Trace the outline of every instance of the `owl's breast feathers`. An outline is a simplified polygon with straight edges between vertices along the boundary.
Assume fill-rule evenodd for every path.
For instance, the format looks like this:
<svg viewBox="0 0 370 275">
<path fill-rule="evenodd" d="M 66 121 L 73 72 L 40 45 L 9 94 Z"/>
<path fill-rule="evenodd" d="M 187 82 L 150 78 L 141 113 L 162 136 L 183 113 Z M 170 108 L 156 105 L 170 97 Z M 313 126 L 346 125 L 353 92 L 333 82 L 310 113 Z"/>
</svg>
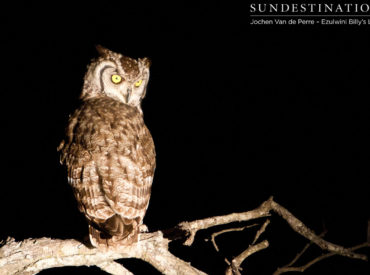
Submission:
<svg viewBox="0 0 370 275">
<path fill-rule="evenodd" d="M 149 201 L 155 166 L 155 153 L 153 141 L 149 131 L 145 125 L 141 113 L 134 107 L 129 106 L 109 98 L 95 98 L 84 101 L 83 105 L 71 116 L 66 133 L 66 141 L 62 142 L 58 150 L 61 150 L 61 161 L 67 164 L 69 182 L 73 188 L 79 207 L 80 211 L 84 213 L 89 222 L 90 238 L 94 247 L 102 243 L 113 245 L 122 241 L 130 244 L 135 241 L 138 226 L 142 223 Z"/>
</svg>

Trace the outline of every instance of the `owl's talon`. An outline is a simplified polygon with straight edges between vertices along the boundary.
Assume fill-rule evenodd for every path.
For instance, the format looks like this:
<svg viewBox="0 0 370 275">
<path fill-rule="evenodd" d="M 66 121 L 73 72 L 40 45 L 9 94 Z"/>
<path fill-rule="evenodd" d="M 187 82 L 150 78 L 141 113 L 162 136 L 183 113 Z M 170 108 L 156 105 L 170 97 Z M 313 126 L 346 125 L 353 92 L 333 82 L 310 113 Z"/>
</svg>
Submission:
<svg viewBox="0 0 370 275">
<path fill-rule="evenodd" d="M 149 232 L 148 228 L 145 224 L 141 224 L 139 227 L 139 232 L 141 233 L 145 233 Z"/>
</svg>

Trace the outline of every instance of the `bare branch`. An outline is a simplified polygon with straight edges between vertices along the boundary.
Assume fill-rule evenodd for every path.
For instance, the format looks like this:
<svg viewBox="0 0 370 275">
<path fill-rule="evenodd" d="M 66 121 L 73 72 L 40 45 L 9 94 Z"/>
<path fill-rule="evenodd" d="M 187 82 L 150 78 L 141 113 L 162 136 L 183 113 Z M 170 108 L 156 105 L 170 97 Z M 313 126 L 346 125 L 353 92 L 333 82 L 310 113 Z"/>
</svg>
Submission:
<svg viewBox="0 0 370 275">
<path fill-rule="evenodd" d="M 265 202 L 259 207 L 253 210 L 245 212 L 239 213 L 234 213 L 227 215 L 221 216 L 217 216 L 200 220 L 189 222 L 183 222 L 178 225 L 178 227 L 190 233 L 190 235 L 184 244 L 190 246 L 193 242 L 197 231 L 209 228 L 218 225 L 222 225 L 234 222 L 239 222 L 246 221 L 263 217 L 270 216 L 270 214 L 272 197 Z"/>
<path fill-rule="evenodd" d="M 122 258 L 137 258 L 149 263 L 163 274 L 206 274 L 168 252 L 168 242 L 177 239 L 187 237 L 185 245 L 191 245 L 198 230 L 206 229 L 215 226 L 236 222 L 240 222 L 270 216 L 271 209 L 288 222 L 291 228 L 329 253 L 314 260 L 301 268 L 306 268 L 322 259 L 336 254 L 356 259 L 367 260 L 367 255 L 353 253 L 359 247 L 347 248 L 325 241 L 306 226 L 286 209 L 274 201 L 271 197 L 257 208 L 246 212 L 214 217 L 188 222 L 183 222 L 174 228 L 166 231 L 166 238 L 163 237 L 162 231 L 151 233 L 140 233 L 138 242 L 132 245 L 115 248 L 99 249 L 86 247 L 83 243 L 75 240 L 54 240 L 49 238 L 29 239 L 18 242 L 10 238 L 0 248 L 0 274 L 35 274 L 44 269 L 55 267 L 68 266 L 96 265 L 105 271 L 112 274 L 131 274 L 128 270 L 114 260 Z M 230 267 L 227 272 L 239 273 L 241 263 L 250 255 L 262 249 L 267 248 L 269 244 L 267 240 L 254 245 L 269 223 L 268 219 L 256 234 L 253 244 L 230 263 Z M 243 229 L 229 229 L 219 233 L 223 233 Z M 369 246 L 368 242 L 360 247 Z M 215 249 L 219 249 L 214 241 Z"/>
<path fill-rule="evenodd" d="M 118 267 L 112 264 L 112 260 L 123 258 L 137 258 L 148 262 L 158 270 L 164 274 L 196 274 L 206 274 L 191 266 L 189 263 L 185 262 L 171 254 L 168 250 L 168 240 L 163 238 L 161 232 L 140 234 L 140 241 L 134 245 L 128 246 L 123 246 L 116 249 L 112 249 L 100 250 L 96 248 L 90 248 L 75 240 L 56 240 L 48 238 L 34 239 L 28 239 L 17 243 L 14 239 L 9 239 L 4 246 L 0 248 L 0 274 L 35 274 L 44 269 L 55 267 L 68 266 L 97 265 L 108 272 L 113 271 L 112 275 Z"/>
<path fill-rule="evenodd" d="M 295 217 L 286 209 L 277 203 L 271 200 L 271 206 L 274 211 L 284 218 L 293 229 L 295 231 L 314 243 L 324 250 L 327 250 L 347 257 L 364 260 L 367 260 L 367 256 L 365 255 L 354 253 L 351 250 L 324 240 L 318 236 L 311 230 L 307 227 L 299 220 Z"/>
<path fill-rule="evenodd" d="M 110 274 L 115 275 L 133 275 L 133 273 L 132 273 L 120 264 L 114 261 L 106 261 L 108 262 L 103 262 L 95 265 L 97 266 L 104 271 Z"/>
<path fill-rule="evenodd" d="M 303 249 L 298 253 L 292 261 L 285 266 L 283 267 L 288 267 L 293 265 L 307 250 L 313 243 L 314 242 L 311 242 L 307 243 Z M 323 237 L 326 233 L 328 231 L 326 231 L 322 232 L 319 236 L 319 237 Z"/>
<path fill-rule="evenodd" d="M 183 222 L 178 225 L 179 228 L 190 234 L 184 244 L 190 246 L 193 242 L 197 231 L 219 225 L 235 222 L 241 222 L 268 216 L 270 215 L 270 211 L 272 210 L 278 214 L 288 222 L 292 229 L 317 245 L 324 250 L 334 252 L 343 256 L 364 260 L 367 260 L 367 256 L 365 255 L 355 253 L 341 246 L 325 241 L 317 235 L 286 209 L 274 201 L 272 197 L 271 197 L 257 208 L 253 210 L 241 213 L 235 213 L 223 216 L 218 216 L 190 222 Z"/>
<path fill-rule="evenodd" d="M 332 256 L 338 255 L 338 254 L 334 252 L 329 252 L 331 253 L 324 254 L 314 259 L 306 264 L 302 266 L 297 267 L 287 266 L 280 268 L 279 268 L 272 274 L 275 275 L 279 275 L 283 273 L 290 272 L 303 272 L 314 264 L 324 259 L 328 258 Z M 348 248 L 348 250 L 353 251 L 366 247 L 370 247 L 370 244 L 368 243 L 364 243 L 350 248 Z"/>
<path fill-rule="evenodd" d="M 245 227 L 233 228 L 225 229 L 218 232 L 213 233 L 211 236 L 211 240 L 216 251 L 219 251 L 219 249 L 216 243 L 215 238 L 220 235 L 226 233 L 230 232 L 243 231 L 244 229 L 253 227 L 257 225 L 258 224 L 252 224 L 254 225 L 243 226 Z"/>
<path fill-rule="evenodd" d="M 226 271 L 225 274 L 233 274 L 240 275 L 240 270 L 242 270 L 240 266 L 246 258 L 255 253 L 263 249 L 268 248 L 269 244 L 267 240 L 265 240 L 255 245 L 250 246 L 239 255 L 232 260 L 231 264 Z"/>
<path fill-rule="evenodd" d="M 233 259 L 231 263 L 230 264 L 229 260 L 225 259 L 226 262 L 229 266 L 225 272 L 226 275 L 230 274 L 234 274 L 239 275 L 241 270 L 240 266 L 245 259 L 252 254 L 257 252 L 268 247 L 269 245 L 268 241 L 264 241 L 256 245 L 254 245 L 262 233 L 263 233 L 270 222 L 271 221 L 267 220 L 265 222 L 257 232 L 255 236 L 254 240 L 250 246 L 238 256 Z"/>
<path fill-rule="evenodd" d="M 263 233 L 270 222 L 270 221 L 271 220 L 267 219 L 260 229 L 257 232 L 253 242 L 251 243 L 254 244 L 255 244 L 258 239 L 262 233 Z"/>
</svg>

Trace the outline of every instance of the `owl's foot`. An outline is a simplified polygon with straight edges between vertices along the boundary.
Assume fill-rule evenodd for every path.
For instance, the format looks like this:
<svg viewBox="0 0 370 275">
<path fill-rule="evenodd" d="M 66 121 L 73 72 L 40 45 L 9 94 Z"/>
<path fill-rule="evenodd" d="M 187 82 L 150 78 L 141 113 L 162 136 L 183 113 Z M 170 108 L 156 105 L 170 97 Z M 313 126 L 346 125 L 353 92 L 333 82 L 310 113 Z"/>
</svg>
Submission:
<svg viewBox="0 0 370 275">
<path fill-rule="evenodd" d="M 140 226 L 139 224 L 139 232 L 141 233 L 145 233 L 149 232 L 148 228 L 145 224 L 141 224 Z"/>
</svg>

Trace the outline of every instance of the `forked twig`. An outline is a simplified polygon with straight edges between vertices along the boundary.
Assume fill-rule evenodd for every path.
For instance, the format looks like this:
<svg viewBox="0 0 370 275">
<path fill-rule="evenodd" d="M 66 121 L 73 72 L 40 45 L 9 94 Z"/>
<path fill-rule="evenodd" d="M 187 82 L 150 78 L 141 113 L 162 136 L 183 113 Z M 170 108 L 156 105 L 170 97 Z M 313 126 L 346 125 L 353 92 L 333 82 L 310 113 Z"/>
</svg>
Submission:
<svg viewBox="0 0 370 275">
<path fill-rule="evenodd" d="M 239 275 L 242 269 L 240 266 L 246 258 L 255 253 L 259 251 L 268 247 L 269 245 L 268 241 L 266 240 L 255 245 L 255 243 L 261 235 L 263 233 L 270 222 L 268 218 L 261 227 L 256 233 L 255 237 L 251 245 L 245 250 L 231 261 L 231 264 L 226 258 L 225 261 L 230 266 L 226 269 L 225 274 L 234 274 Z"/>
<path fill-rule="evenodd" d="M 267 240 L 265 240 L 255 245 L 252 245 L 245 250 L 231 261 L 231 265 L 228 267 L 225 273 L 227 275 L 235 274 L 236 275 L 240 275 L 240 271 L 242 270 L 240 266 L 246 258 L 255 253 L 263 249 L 268 248 L 269 244 Z"/>
</svg>

